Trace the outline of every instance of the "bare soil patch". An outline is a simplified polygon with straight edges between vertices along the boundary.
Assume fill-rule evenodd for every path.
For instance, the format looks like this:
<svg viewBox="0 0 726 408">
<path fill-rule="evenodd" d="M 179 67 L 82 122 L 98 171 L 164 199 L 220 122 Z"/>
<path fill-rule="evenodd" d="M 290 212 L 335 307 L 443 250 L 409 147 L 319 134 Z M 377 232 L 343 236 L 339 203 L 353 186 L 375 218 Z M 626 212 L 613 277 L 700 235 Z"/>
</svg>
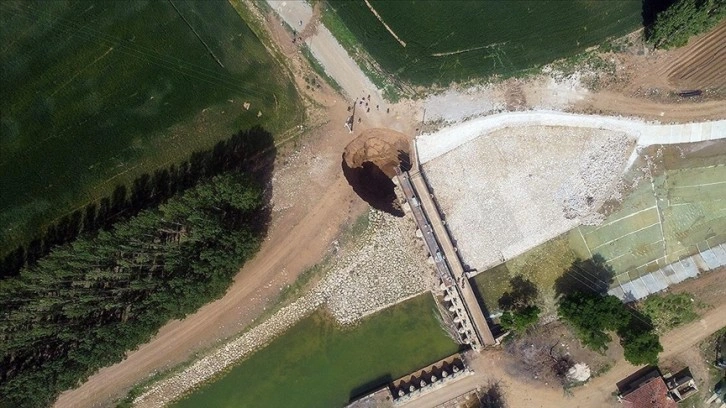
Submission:
<svg viewBox="0 0 726 408">
<path fill-rule="evenodd" d="M 685 47 L 680 50 L 669 63 L 663 65 L 659 73 L 667 78 L 668 83 L 676 89 L 695 89 L 712 88 L 716 90 L 726 90 L 726 33 L 726 20 L 710 32 L 692 41 Z"/>
<path fill-rule="evenodd" d="M 408 137 L 400 132 L 384 129 L 370 129 L 363 132 L 346 146 L 343 155 L 342 165 L 343 173 L 355 192 L 374 208 L 399 216 L 404 215 L 397 200 L 392 179 L 395 175 L 395 169 L 400 166 L 410 169 L 409 146 Z"/>
</svg>

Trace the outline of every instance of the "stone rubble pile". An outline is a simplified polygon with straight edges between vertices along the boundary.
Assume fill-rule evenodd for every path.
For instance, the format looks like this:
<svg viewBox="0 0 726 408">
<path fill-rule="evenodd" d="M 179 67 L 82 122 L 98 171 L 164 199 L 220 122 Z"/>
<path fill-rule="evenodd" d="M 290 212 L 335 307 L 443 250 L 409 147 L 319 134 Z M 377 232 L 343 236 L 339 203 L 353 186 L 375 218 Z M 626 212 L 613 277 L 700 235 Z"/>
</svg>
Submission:
<svg viewBox="0 0 726 408">
<path fill-rule="evenodd" d="M 325 304 L 337 321 L 342 324 L 353 324 L 365 316 L 430 289 L 434 283 L 433 270 L 425 261 L 420 242 L 415 239 L 413 222 L 376 211 L 370 211 L 370 226 L 358 244 L 334 262 L 331 272 L 311 291 L 290 304 L 282 308 L 268 319 L 174 375 L 151 386 L 141 395 L 134 400 L 134 407 L 162 407 L 231 366 L 235 362 L 267 344 L 278 335 L 315 310 Z"/>
<path fill-rule="evenodd" d="M 340 263 L 342 267 L 338 273 L 331 274 L 326 285 L 335 288 L 328 301 L 327 307 L 340 324 L 351 324 L 363 317 L 393 304 L 421 293 L 431 288 L 433 277 L 431 266 L 427 265 L 420 241 L 415 239 L 415 227 L 410 219 L 396 217 L 380 212 L 371 212 L 370 219 L 372 232 L 360 247 L 346 256 Z"/>
</svg>

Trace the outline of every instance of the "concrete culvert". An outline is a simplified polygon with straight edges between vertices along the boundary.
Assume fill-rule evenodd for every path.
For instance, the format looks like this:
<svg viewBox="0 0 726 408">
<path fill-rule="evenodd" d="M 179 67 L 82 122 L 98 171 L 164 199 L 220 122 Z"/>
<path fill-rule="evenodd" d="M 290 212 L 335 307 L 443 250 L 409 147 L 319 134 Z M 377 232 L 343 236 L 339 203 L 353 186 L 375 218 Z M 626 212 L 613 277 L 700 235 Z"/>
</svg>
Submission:
<svg viewBox="0 0 726 408">
<path fill-rule="evenodd" d="M 370 129 L 363 132 L 347 145 L 342 156 L 342 169 L 347 180 L 357 194 L 374 208 L 399 216 L 403 216 L 403 212 L 397 202 L 392 179 L 395 175 L 395 168 L 400 166 L 405 170 L 410 169 L 409 144 L 408 137 L 402 133 L 386 129 Z"/>
</svg>

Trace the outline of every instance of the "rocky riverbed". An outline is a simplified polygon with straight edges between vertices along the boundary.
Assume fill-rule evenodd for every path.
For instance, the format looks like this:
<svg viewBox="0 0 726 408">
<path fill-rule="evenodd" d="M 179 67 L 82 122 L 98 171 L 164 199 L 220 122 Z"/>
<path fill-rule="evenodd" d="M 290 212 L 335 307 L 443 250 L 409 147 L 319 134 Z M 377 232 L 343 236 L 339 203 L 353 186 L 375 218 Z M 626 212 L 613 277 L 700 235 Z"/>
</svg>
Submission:
<svg viewBox="0 0 726 408">
<path fill-rule="evenodd" d="M 395 217 L 386 213 L 373 210 L 369 212 L 369 226 L 361 236 L 351 240 L 350 246 L 332 257 L 329 271 L 312 290 L 278 311 L 269 318 L 230 342 L 208 354 L 183 370 L 151 386 L 133 402 L 136 407 L 162 407 L 202 383 L 209 380 L 235 362 L 267 344 L 275 337 L 318 308 L 324 305 L 339 323 L 346 325 L 354 324 L 362 318 L 382 309 L 430 289 L 434 283 L 433 269 L 426 261 L 421 241 L 415 238 L 415 227 L 411 219 Z"/>
</svg>

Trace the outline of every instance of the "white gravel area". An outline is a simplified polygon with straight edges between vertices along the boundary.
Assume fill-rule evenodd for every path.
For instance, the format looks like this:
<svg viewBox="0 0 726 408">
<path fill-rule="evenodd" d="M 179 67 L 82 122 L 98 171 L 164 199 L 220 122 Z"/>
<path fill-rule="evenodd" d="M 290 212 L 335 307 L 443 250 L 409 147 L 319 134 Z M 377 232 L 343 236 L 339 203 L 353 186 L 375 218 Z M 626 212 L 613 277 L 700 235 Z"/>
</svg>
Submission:
<svg viewBox="0 0 726 408">
<path fill-rule="evenodd" d="M 442 121 L 448 123 L 460 122 L 477 117 L 510 110 L 507 106 L 507 93 L 516 88 L 521 94 L 522 104 L 532 109 L 539 110 L 566 110 L 587 96 L 589 92 L 581 83 L 579 76 L 575 75 L 567 77 L 556 76 L 556 72 L 549 71 L 543 72 L 540 76 L 525 80 L 512 80 L 491 82 L 467 87 L 454 86 L 438 93 L 427 96 L 423 101 L 423 106 L 426 110 L 426 121 Z"/>
<path fill-rule="evenodd" d="M 294 324 L 320 307 L 325 306 L 340 324 L 354 324 L 365 316 L 431 289 L 434 283 L 432 267 L 426 263 L 421 242 L 415 238 L 415 227 L 410 220 L 372 210 L 369 215 L 370 226 L 352 249 L 344 250 L 345 254 L 333 260 L 331 270 L 312 291 L 304 295 L 247 332 L 197 361 L 187 368 L 169 378 L 154 384 L 133 401 L 135 407 L 162 407 L 226 369 L 235 362 L 267 344 Z"/>
<path fill-rule="evenodd" d="M 598 208 L 617 193 L 617 186 L 630 154 L 635 145 L 635 137 L 622 131 L 575 127 L 549 126 L 518 126 L 487 132 L 469 142 L 427 161 L 423 168 L 465 263 L 471 268 L 481 271 L 520 254 L 584 222 L 599 222 Z"/>
</svg>

